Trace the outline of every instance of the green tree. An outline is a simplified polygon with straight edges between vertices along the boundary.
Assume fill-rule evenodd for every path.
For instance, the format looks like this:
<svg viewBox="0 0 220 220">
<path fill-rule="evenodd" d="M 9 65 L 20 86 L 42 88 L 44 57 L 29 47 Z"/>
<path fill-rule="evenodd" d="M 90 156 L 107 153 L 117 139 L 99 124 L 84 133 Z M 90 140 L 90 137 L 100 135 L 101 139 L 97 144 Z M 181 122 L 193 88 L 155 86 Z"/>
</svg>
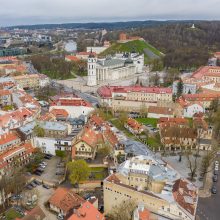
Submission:
<svg viewBox="0 0 220 220">
<path fill-rule="evenodd" d="M 104 157 L 108 156 L 111 152 L 111 149 L 109 145 L 105 144 L 104 146 L 98 149 L 98 154 L 99 154 L 103 157 Z"/>
<path fill-rule="evenodd" d="M 88 178 L 89 176 L 89 167 L 87 163 L 83 160 L 75 160 L 77 161 L 70 162 L 68 163 L 69 177 L 70 181 L 74 186 L 74 184 L 78 184 L 82 182 Z"/>
<path fill-rule="evenodd" d="M 183 83 L 181 79 L 180 79 L 177 85 L 177 98 L 178 98 L 182 95 L 183 91 Z"/>
<path fill-rule="evenodd" d="M 38 125 L 37 124 L 34 128 L 34 132 L 37 137 L 44 137 L 45 136 L 45 132 L 43 128 L 42 128 Z"/>
</svg>

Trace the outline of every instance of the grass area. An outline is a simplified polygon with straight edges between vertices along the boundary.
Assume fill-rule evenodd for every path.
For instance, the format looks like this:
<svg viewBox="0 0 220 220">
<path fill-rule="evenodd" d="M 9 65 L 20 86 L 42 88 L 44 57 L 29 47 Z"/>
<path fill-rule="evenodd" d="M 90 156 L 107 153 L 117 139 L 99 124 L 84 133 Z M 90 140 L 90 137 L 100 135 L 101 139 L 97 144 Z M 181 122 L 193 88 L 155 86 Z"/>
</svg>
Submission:
<svg viewBox="0 0 220 220">
<path fill-rule="evenodd" d="M 105 56 L 111 54 L 113 55 L 114 54 L 117 52 L 130 52 L 135 51 L 141 54 L 143 54 L 144 52 L 146 60 L 150 60 L 150 58 L 144 51 L 144 49 L 147 49 L 157 56 L 161 56 L 161 52 L 154 47 L 148 43 L 144 41 L 138 40 L 133 40 L 135 41 L 130 41 L 126 43 L 116 43 L 112 44 L 112 46 L 107 49 L 102 53 L 99 55 Z"/>
<path fill-rule="evenodd" d="M 13 209 L 8 209 L 10 210 L 6 211 L 5 216 L 6 216 L 6 220 L 13 220 L 17 218 L 22 218 L 22 215 L 17 212 L 17 211 Z"/>
<path fill-rule="evenodd" d="M 159 144 L 155 138 L 153 137 L 148 137 L 147 139 L 147 143 L 150 147 L 155 148 L 156 148 L 160 145 Z"/>
<path fill-rule="evenodd" d="M 149 124 L 152 125 L 155 129 L 157 126 L 158 119 L 152 118 L 139 118 L 135 119 L 140 123 L 145 124 Z"/>
<path fill-rule="evenodd" d="M 92 179 L 98 180 L 102 180 L 107 177 L 108 173 L 108 172 L 107 168 L 103 167 L 90 167 L 90 176 L 91 176 L 93 177 L 89 179 L 91 180 Z"/>
</svg>

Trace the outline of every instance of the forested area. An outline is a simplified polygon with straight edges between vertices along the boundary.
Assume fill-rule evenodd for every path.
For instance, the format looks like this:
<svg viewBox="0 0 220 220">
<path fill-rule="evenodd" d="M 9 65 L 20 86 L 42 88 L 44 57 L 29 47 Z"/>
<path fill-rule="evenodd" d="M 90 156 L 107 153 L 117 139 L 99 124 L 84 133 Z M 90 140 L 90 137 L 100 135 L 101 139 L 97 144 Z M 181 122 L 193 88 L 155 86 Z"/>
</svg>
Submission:
<svg viewBox="0 0 220 220">
<path fill-rule="evenodd" d="M 191 28 L 192 23 L 178 23 L 168 24 L 152 27 L 131 29 L 127 29 L 125 32 L 131 36 L 141 36 L 147 41 L 159 50 L 165 54 L 163 61 L 164 67 L 172 67 L 185 70 L 187 69 L 196 68 L 202 65 L 206 65 L 208 59 L 213 52 L 220 50 L 220 22 L 216 21 L 211 22 L 207 21 L 195 22 L 195 29 Z M 107 34 L 106 39 L 111 40 L 117 40 L 120 31 L 115 32 L 111 32 Z"/>
<path fill-rule="evenodd" d="M 86 62 L 82 60 L 80 60 L 77 62 L 69 62 L 65 61 L 64 57 L 60 56 L 55 56 L 51 55 L 47 54 L 49 55 L 36 55 L 29 57 L 28 58 L 39 72 L 45 74 L 51 78 L 54 79 L 65 79 L 74 78 L 74 75 L 77 75 L 82 76 L 86 74 L 86 70 L 87 66 Z"/>
</svg>

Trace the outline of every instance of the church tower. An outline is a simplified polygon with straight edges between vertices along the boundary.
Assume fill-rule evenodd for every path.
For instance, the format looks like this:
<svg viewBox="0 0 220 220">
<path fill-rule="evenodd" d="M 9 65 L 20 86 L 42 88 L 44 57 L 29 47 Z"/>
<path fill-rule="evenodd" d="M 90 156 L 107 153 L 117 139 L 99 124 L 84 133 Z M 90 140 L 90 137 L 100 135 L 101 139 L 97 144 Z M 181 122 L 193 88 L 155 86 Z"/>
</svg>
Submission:
<svg viewBox="0 0 220 220">
<path fill-rule="evenodd" d="M 88 76 L 87 85 L 90 86 L 95 86 L 97 85 L 96 74 L 96 64 L 97 60 L 95 56 L 92 52 L 92 50 L 88 58 L 87 66 Z"/>
</svg>

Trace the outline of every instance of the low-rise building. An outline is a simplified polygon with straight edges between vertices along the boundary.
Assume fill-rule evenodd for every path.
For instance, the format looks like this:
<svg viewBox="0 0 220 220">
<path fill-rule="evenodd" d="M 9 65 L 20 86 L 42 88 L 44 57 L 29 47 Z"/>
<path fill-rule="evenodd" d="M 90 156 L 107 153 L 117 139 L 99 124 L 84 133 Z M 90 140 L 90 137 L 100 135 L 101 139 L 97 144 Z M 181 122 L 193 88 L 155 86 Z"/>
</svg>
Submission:
<svg viewBox="0 0 220 220">
<path fill-rule="evenodd" d="M 13 132 L 9 132 L 9 133 L 2 135 L 0 135 L 0 153 L 11 148 L 12 147 L 21 143 L 21 141 L 17 134 Z"/>
<path fill-rule="evenodd" d="M 120 164 L 115 174 L 112 174 L 104 180 L 103 184 L 104 196 L 104 205 L 106 214 L 110 213 L 118 205 L 123 204 L 124 201 L 129 200 L 133 201 L 136 203 L 142 203 L 147 210 L 168 219 L 179 219 L 194 220 L 196 216 L 196 212 L 198 200 L 198 189 L 186 179 L 181 178 L 177 171 L 176 171 L 167 164 L 160 160 L 152 156 L 148 155 L 149 156 L 141 156 L 135 157 Z"/>
<path fill-rule="evenodd" d="M 74 209 L 78 209 L 85 201 L 84 199 L 77 194 L 70 190 L 66 188 L 60 188 L 62 187 L 58 188 L 50 198 L 48 202 L 49 202 L 49 206 L 50 210 L 63 215 L 63 216 L 68 217 L 72 215 L 74 211 Z"/>
<path fill-rule="evenodd" d="M 153 106 L 166 105 L 173 103 L 172 98 L 172 89 L 169 88 L 155 87 L 129 86 L 103 86 L 99 88 L 97 92 L 100 100 L 100 103 L 104 106 L 112 108 L 113 111 L 136 111 L 138 112 L 144 109 L 148 109 L 149 106 Z"/>
<path fill-rule="evenodd" d="M 41 149 L 43 153 L 47 153 L 52 155 L 56 155 L 56 151 L 58 151 L 71 152 L 72 148 L 73 142 L 74 139 L 72 137 L 60 138 L 61 139 L 57 138 L 41 137 L 35 137 L 34 136 L 33 141 L 35 145 L 35 146 Z"/>
<path fill-rule="evenodd" d="M 30 162 L 32 154 L 35 152 L 35 148 L 33 146 L 30 142 L 27 142 L 20 145 L 17 145 L 7 151 L 4 151 L 0 156 L 0 178 L 3 174 L 4 175 L 9 172 L 11 172 L 15 165 L 17 167 L 22 167 Z"/>
<path fill-rule="evenodd" d="M 32 89 L 39 88 L 40 86 L 40 78 L 38 74 L 25 74 L 27 75 L 23 75 L 15 76 L 13 77 L 15 81 L 19 86 L 20 88 L 25 89 Z"/>
<path fill-rule="evenodd" d="M 2 107 L 12 105 L 13 101 L 12 103 L 12 92 L 9 90 L 0 90 L 0 106 Z"/>
<path fill-rule="evenodd" d="M 185 104 L 183 108 L 183 116 L 187 118 L 193 118 L 193 116 L 197 113 L 205 113 L 205 109 L 203 107 L 201 103 L 197 102 L 193 103 Z"/>
<path fill-rule="evenodd" d="M 169 127 L 161 127 L 160 130 L 161 141 L 163 145 L 166 150 L 170 150 L 195 149 L 197 146 L 197 129 L 188 127 L 180 127 L 177 125 Z"/>
<path fill-rule="evenodd" d="M 125 124 L 125 128 L 127 128 L 131 133 L 135 134 L 139 134 L 143 132 L 143 130 L 144 130 L 142 125 L 137 121 L 135 119 L 129 118 Z"/>
<path fill-rule="evenodd" d="M 76 210 L 74 212 L 68 219 L 69 220 L 105 220 L 104 214 L 100 213 L 90 202 L 87 201 L 84 203 Z"/>
<path fill-rule="evenodd" d="M 173 118 L 174 116 L 174 110 L 172 108 L 166 107 L 150 106 L 148 109 L 148 118 L 159 118 L 164 117 Z"/>
</svg>

